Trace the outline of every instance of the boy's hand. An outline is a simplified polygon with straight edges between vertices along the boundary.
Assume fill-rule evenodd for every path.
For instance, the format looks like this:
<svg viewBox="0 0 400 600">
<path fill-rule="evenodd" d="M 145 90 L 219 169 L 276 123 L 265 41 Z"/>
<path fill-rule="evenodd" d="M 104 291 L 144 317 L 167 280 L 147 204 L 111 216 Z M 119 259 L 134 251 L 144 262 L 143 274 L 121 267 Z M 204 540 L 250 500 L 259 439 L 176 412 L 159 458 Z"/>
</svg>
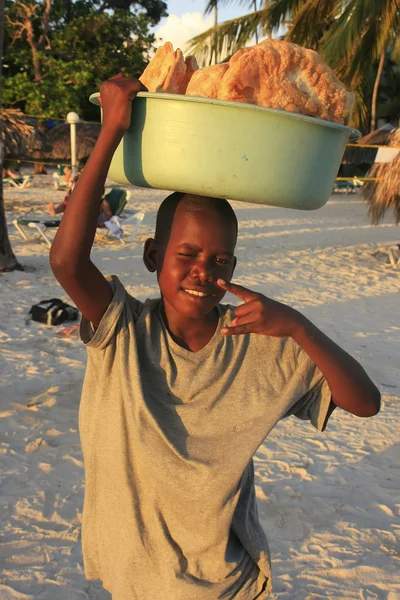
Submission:
<svg viewBox="0 0 400 600">
<path fill-rule="evenodd" d="M 302 316 L 300 313 L 286 305 L 270 299 L 259 293 L 254 292 L 236 284 L 228 283 L 223 280 L 219 279 L 217 283 L 223 289 L 242 299 L 244 303 L 235 309 L 235 317 L 230 327 L 225 327 L 221 329 L 221 333 L 227 335 L 237 335 L 250 333 L 254 333 L 276 337 L 292 337 L 298 328 L 302 323 Z"/>
<path fill-rule="evenodd" d="M 100 87 L 100 102 L 103 112 L 102 128 L 111 130 L 121 135 L 129 128 L 131 117 L 131 109 L 132 103 L 138 92 L 147 90 L 140 81 L 133 78 L 125 77 L 124 73 L 119 73 L 110 79 L 102 83 Z"/>
</svg>

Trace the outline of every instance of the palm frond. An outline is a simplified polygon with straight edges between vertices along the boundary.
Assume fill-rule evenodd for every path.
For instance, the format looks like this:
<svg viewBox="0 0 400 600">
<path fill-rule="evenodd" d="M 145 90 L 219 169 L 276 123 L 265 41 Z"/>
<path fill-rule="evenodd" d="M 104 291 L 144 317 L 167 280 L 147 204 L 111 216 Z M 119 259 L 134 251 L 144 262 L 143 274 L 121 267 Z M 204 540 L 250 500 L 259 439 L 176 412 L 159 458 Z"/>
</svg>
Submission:
<svg viewBox="0 0 400 600">
<path fill-rule="evenodd" d="M 257 31 L 261 31 L 265 33 L 266 27 L 266 12 L 264 9 L 239 17 L 238 17 L 222 23 L 216 27 L 211 28 L 188 41 L 187 51 L 195 55 L 199 63 L 203 65 L 209 61 L 214 50 L 216 39 L 218 46 L 218 54 L 219 56 L 232 54 L 244 46 L 255 36 Z"/>
<path fill-rule="evenodd" d="M 232 4 L 236 4 L 244 6 L 250 7 L 254 6 L 254 0 L 208 0 L 204 12 L 205 15 L 212 13 L 215 7 L 219 8 L 224 5 Z"/>
<path fill-rule="evenodd" d="M 338 5 L 337 0 L 307 0 L 299 7 L 294 16 L 293 21 L 288 33 L 285 37 L 285 41 L 296 43 L 315 50 L 319 50 L 320 41 L 327 27 L 331 25 L 337 15 Z"/>
<path fill-rule="evenodd" d="M 308 0 L 272 0 L 265 3 L 265 9 L 267 12 L 267 22 L 270 29 L 273 30 L 277 29 L 288 21 L 291 22 L 296 14 Z"/>
<path fill-rule="evenodd" d="M 399 67 L 400 65 L 400 36 L 397 36 L 394 40 L 393 47 L 391 53 L 391 58 Z"/>
<path fill-rule="evenodd" d="M 363 0 L 350 0 L 342 14 L 338 17 L 323 37 L 322 52 L 328 63 L 333 66 L 341 64 L 342 78 L 349 82 L 359 78 L 365 71 L 366 66 L 371 66 L 378 58 L 389 42 L 391 37 L 399 24 L 398 0 L 379 0 L 379 2 Z"/>
</svg>

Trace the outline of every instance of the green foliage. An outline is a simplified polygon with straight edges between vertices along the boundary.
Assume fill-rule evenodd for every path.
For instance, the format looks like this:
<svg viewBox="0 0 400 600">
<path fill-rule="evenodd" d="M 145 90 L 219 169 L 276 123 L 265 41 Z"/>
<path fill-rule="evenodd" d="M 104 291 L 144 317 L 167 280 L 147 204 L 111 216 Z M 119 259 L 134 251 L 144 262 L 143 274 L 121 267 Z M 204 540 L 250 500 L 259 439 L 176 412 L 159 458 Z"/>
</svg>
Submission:
<svg viewBox="0 0 400 600">
<path fill-rule="evenodd" d="M 98 108 L 87 102 L 90 94 L 98 90 L 100 83 L 123 69 L 128 75 L 139 76 L 145 67 L 154 39 L 149 27 L 155 22 L 144 11 L 120 9 L 103 11 L 96 10 L 101 5 L 90 0 L 78 0 L 73 2 L 55 0 L 50 14 L 48 35 L 45 43 L 40 41 L 43 30 L 43 15 L 40 4 L 32 22 L 35 33 L 36 52 L 40 67 L 40 78 L 35 80 L 32 49 L 25 35 L 21 35 L 12 40 L 18 30 L 17 26 L 7 23 L 2 98 L 3 105 L 22 109 L 26 114 L 45 115 L 64 118 L 70 110 L 78 112 L 82 118 L 89 120 L 99 120 Z M 22 18 L 18 13 L 16 3 L 8 0 L 8 14 L 11 21 L 15 23 Z M 153 9 L 163 7 L 164 3 L 153 0 Z"/>
</svg>

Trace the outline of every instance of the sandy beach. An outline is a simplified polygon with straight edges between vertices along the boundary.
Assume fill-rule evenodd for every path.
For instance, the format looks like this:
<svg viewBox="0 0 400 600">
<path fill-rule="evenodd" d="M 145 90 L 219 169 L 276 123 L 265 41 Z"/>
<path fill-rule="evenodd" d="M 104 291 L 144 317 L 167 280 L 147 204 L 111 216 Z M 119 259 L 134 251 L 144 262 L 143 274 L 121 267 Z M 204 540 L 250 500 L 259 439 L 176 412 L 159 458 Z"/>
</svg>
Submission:
<svg viewBox="0 0 400 600">
<path fill-rule="evenodd" d="M 400 231 L 388 216 L 379 228 L 369 225 L 366 205 L 358 195 L 333 195 L 326 206 L 312 213 L 233 202 L 239 221 L 236 282 L 299 309 L 362 364 L 383 394 L 381 414 L 371 419 L 361 419 L 336 409 L 324 434 L 294 417 L 282 421 L 259 449 L 255 457 L 259 511 L 270 544 L 274 579 L 273 600 L 400 600 L 400 486 L 399 482 L 400 334 L 399 306 L 400 270 L 390 266 L 385 248 L 400 241 Z M 55 336 L 62 327 L 48 327 L 28 320 L 30 305 L 51 297 L 69 300 L 54 278 L 48 263 L 49 248 L 41 241 L 25 243 L 10 222 L 24 213 L 44 215 L 49 201 L 61 202 L 64 193 L 54 190 L 52 175 L 36 176 L 31 189 L 3 189 L 12 248 L 26 270 L 0 275 L 0 487 L 1 491 L 0 552 L 0 600 L 111 600 L 99 582 L 85 580 L 81 550 L 81 519 L 84 490 L 84 475 L 78 428 L 78 409 L 87 353 L 78 339 Z M 132 294 L 143 300 L 158 293 L 155 276 L 145 270 L 141 258 L 143 241 L 153 233 L 157 209 L 166 192 L 131 188 L 129 206 L 146 212 L 136 240 L 130 244 L 95 242 L 93 260 L 103 273 L 116 274 Z M 236 303 L 236 298 L 226 296 L 226 302 Z"/>
</svg>

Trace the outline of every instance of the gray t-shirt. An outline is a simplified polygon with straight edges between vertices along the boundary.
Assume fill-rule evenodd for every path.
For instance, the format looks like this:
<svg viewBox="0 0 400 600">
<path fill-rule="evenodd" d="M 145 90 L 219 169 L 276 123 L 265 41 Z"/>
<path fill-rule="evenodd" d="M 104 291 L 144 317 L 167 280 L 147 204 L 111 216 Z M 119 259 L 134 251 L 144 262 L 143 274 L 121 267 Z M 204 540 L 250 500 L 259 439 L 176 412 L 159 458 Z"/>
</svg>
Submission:
<svg viewBox="0 0 400 600">
<path fill-rule="evenodd" d="M 253 454 L 279 420 L 290 413 L 309 420 L 322 431 L 330 412 L 330 391 L 321 373 L 301 348 L 290 338 L 279 339 L 260 335 L 222 336 L 219 329 L 234 318 L 234 306 L 218 305 L 220 320 L 214 336 L 204 348 L 194 354 L 173 342 L 162 320 L 159 298 L 142 303 L 129 295 L 115 276 L 111 283 L 114 296 L 96 332 L 84 318 L 81 327 L 82 340 L 87 344 L 88 360 L 80 408 L 79 423 L 84 459 L 86 484 L 83 517 L 83 549 L 85 572 L 88 579 L 100 579 L 115 600 L 252 600 L 266 598 L 271 590 L 270 560 L 266 538 L 258 519 L 254 483 Z"/>
</svg>

